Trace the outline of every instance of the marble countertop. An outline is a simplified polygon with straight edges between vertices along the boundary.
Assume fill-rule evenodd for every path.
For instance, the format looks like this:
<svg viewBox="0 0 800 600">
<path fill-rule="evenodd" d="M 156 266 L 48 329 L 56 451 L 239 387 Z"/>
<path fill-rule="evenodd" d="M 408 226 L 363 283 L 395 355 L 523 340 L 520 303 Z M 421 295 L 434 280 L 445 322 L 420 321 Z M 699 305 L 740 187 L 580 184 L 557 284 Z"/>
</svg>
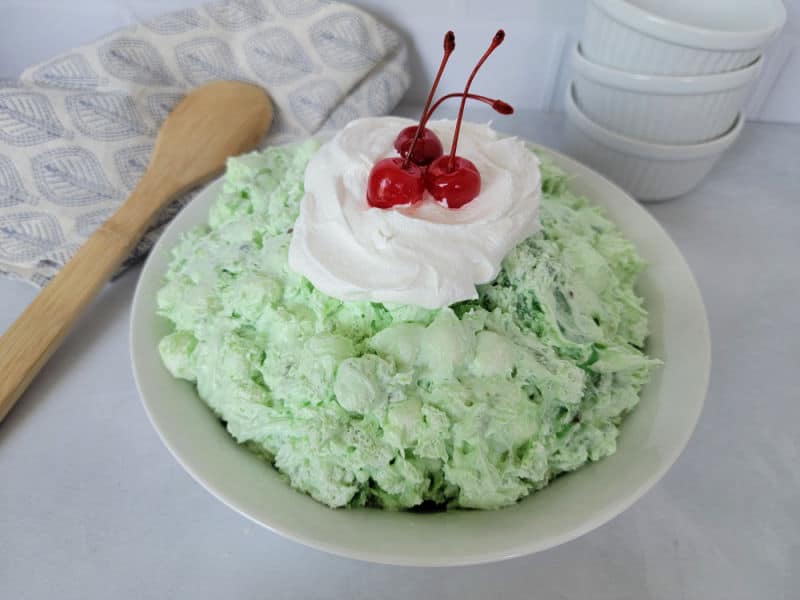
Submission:
<svg viewBox="0 0 800 600">
<path fill-rule="evenodd" d="M 748 123 L 739 141 L 697 190 L 680 199 L 647 207 L 679 245 L 698 279 L 707 307 L 712 334 L 713 360 L 710 390 L 700 423 L 680 460 L 653 490 L 618 518 L 579 539 L 540 554 L 496 564 L 466 568 L 420 569 L 378 566 L 327 555 L 286 540 L 256 526 L 215 500 L 189 477 L 164 448 L 146 418 L 133 384 L 128 351 L 128 319 L 138 268 L 107 287 L 0 428 L 0 596 L 11 599 L 178 598 L 434 598 L 694 599 L 790 599 L 800 588 L 800 477 L 797 467 L 800 457 L 800 390 L 796 375 L 800 358 L 800 161 L 800 126 Z M 561 146 L 562 115 L 524 111 L 497 123 L 498 127 L 556 148 Z M 4 330 L 33 298 L 36 290 L 22 283 L 0 278 L 0 331 Z M 401 114 L 416 114 L 412 106 L 400 109 Z"/>
</svg>

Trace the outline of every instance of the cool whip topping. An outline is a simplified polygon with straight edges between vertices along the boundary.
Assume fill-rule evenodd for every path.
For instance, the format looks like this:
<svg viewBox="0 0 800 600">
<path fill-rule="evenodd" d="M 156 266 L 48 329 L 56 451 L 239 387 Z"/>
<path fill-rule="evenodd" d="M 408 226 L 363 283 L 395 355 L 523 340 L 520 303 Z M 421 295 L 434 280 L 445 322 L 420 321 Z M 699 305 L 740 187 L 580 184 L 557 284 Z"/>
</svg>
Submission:
<svg viewBox="0 0 800 600">
<path fill-rule="evenodd" d="M 517 138 L 501 138 L 489 126 L 463 122 L 457 153 L 475 163 L 482 176 L 481 194 L 461 209 L 449 209 L 439 204 L 426 192 L 422 202 L 412 206 L 389 209 L 369 207 L 366 200 L 367 179 L 375 160 L 396 155 L 393 145 L 399 131 L 414 121 L 393 117 L 354 120 L 316 153 L 305 170 L 304 193 L 289 250 L 289 267 L 308 278 L 320 291 L 339 299 L 411 304 L 427 308 L 440 308 L 462 300 L 477 298 L 476 285 L 494 280 L 500 269 L 502 260 L 515 245 L 538 230 L 538 212 L 540 200 L 540 174 L 538 159 Z M 455 121 L 432 121 L 427 125 L 439 136 L 445 149 L 450 147 Z"/>
</svg>

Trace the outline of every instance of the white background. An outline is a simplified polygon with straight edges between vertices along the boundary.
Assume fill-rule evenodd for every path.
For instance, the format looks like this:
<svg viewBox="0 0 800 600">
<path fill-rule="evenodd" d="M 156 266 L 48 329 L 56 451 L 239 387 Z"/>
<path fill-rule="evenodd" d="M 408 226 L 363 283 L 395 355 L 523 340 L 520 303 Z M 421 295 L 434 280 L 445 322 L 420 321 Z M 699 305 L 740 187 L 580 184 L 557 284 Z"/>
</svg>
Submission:
<svg viewBox="0 0 800 600">
<path fill-rule="evenodd" d="M 440 58 L 442 35 L 449 28 L 455 29 L 460 50 L 442 82 L 442 90 L 460 90 L 471 66 L 498 28 L 506 29 L 508 38 L 502 49 L 487 65 L 475 85 L 476 92 L 504 98 L 520 109 L 560 110 L 569 72 L 569 48 L 580 38 L 585 0 L 353 0 L 353 4 L 365 7 L 395 26 L 412 40 L 411 68 L 417 76 L 407 98 L 408 102 L 422 102 Z M 200 0 L 0 0 L 0 78 L 15 76 L 32 64 L 142 18 L 177 8 L 198 5 Z M 800 103 L 797 92 L 800 87 L 800 0 L 784 0 L 789 16 L 782 35 L 767 49 L 765 67 L 747 113 L 751 119 L 800 123 Z"/>
<path fill-rule="evenodd" d="M 700 187 L 684 198 L 648 207 L 675 240 L 698 279 L 709 314 L 713 351 L 710 391 L 697 429 L 680 459 L 659 484 L 624 514 L 582 538 L 539 554 L 493 565 L 445 569 L 418 569 L 377 566 L 330 556 L 279 538 L 235 514 L 195 484 L 163 447 L 145 416 L 133 385 L 128 352 L 128 319 L 137 268 L 107 287 L 0 428 L 0 600 L 282 599 L 434 600 L 796 600 L 800 589 L 800 388 L 797 373 L 800 357 L 800 194 L 797 183 L 800 125 L 748 123 L 741 138 Z M 459 32 L 463 47 L 482 46 L 485 37 L 501 24 L 509 30 L 505 67 L 484 75 L 475 85 L 519 103 L 518 95 L 528 99 L 532 108 L 557 106 L 562 73 L 552 67 L 566 38 L 579 30 L 583 2 L 441 2 L 372 0 L 365 3 L 408 24 L 434 55 L 447 26 Z M 0 75 L 15 75 L 25 66 L 143 16 L 193 1 L 0 0 Z M 522 110 L 496 123 L 500 128 L 557 148 L 562 142 L 561 115 Z M 797 50 L 762 105 L 761 117 L 798 119 Z M 6 328 L 33 298 L 36 290 L 20 282 L 0 278 L 0 333 Z M 797 17 L 793 36 L 781 39 L 782 48 L 797 47 Z M 401 112 L 416 116 L 419 107 L 405 107 Z M 421 17 L 433 6 L 437 17 Z M 437 59 L 424 66 L 428 74 Z"/>
</svg>

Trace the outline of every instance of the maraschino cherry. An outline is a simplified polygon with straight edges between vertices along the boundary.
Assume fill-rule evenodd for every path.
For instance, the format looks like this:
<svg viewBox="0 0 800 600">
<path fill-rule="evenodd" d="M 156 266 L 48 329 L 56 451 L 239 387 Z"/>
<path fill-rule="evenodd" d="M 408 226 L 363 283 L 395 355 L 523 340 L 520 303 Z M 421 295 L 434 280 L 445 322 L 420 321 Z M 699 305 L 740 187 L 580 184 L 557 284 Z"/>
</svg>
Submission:
<svg viewBox="0 0 800 600">
<path fill-rule="evenodd" d="M 370 206 L 384 209 L 402 205 L 412 205 L 422 200 L 426 188 L 436 200 L 451 208 L 460 208 L 480 194 L 481 177 L 477 167 L 467 159 L 456 155 L 457 145 L 467 98 L 490 104 L 493 109 L 502 114 L 513 114 L 513 107 L 502 100 L 470 93 L 469 89 L 478 71 L 491 53 L 503 42 L 505 35 L 504 30 L 499 30 L 471 73 L 463 92 L 447 94 L 430 106 L 447 62 L 455 47 L 455 36 L 450 30 L 444 37 L 444 54 L 418 124 L 402 130 L 395 140 L 395 147 L 402 156 L 379 160 L 371 170 L 367 185 L 367 201 Z M 425 126 L 433 113 L 444 101 L 454 97 L 461 97 L 461 102 L 449 156 L 443 156 L 441 143 L 436 135 Z"/>
<path fill-rule="evenodd" d="M 385 209 L 400 205 L 415 204 L 422 200 L 425 189 L 424 173 L 421 167 L 400 157 L 382 159 L 375 164 L 370 173 L 367 186 L 367 201 L 370 206 Z"/>
<path fill-rule="evenodd" d="M 368 205 L 379 208 L 390 208 L 397 205 L 412 204 L 417 202 L 421 199 L 425 189 L 424 174 L 424 167 L 416 164 L 407 156 L 403 158 L 388 158 L 378 161 L 374 166 L 369 176 L 367 191 Z M 475 94 L 468 94 L 468 98 L 486 103 L 499 113 L 507 115 L 513 113 L 513 107 L 502 100 Z M 443 101 L 456 97 L 463 97 L 463 92 L 448 94 L 440 98 L 428 111 L 421 122 L 423 127 Z M 434 133 L 424 128 L 434 137 L 441 148 L 440 144 Z M 417 141 L 417 145 L 423 140 L 422 136 Z M 411 127 L 416 130 L 417 126 Z"/>
<path fill-rule="evenodd" d="M 445 35 L 443 44 L 444 52 L 439 68 L 429 93 L 418 125 L 405 128 L 399 133 L 395 141 L 394 147 L 403 158 L 409 157 L 410 161 L 418 165 L 425 166 L 443 154 L 443 147 L 437 135 L 430 130 L 425 128 L 425 117 L 428 113 L 432 101 L 446 65 L 455 47 L 455 37 L 453 31 L 448 31 Z"/>
<path fill-rule="evenodd" d="M 424 128 L 423 120 L 429 108 L 447 62 L 455 47 L 455 36 L 451 30 L 444 35 L 444 54 L 423 111 L 423 117 L 418 125 L 404 129 L 395 141 L 395 146 L 402 158 L 386 158 L 379 161 L 374 165 L 370 173 L 367 186 L 367 201 L 370 206 L 380 208 L 389 208 L 399 205 L 414 204 L 422 200 L 425 188 L 424 173 L 419 165 L 429 163 L 443 153 L 441 142 L 433 132 Z M 417 147 L 421 149 L 418 154 Z"/>
<path fill-rule="evenodd" d="M 443 154 L 443 146 L 437 135 L 429 129 L 424 128 L 415 141 L 413 141 L 419 130 L 419 125 L 412 125 L 401 130 L 396 139 L 394 146 L 400 155 L 405 158 L 408 157 L 412 163 L 422 166 L 426 166 Z M 415 149 L 409 154 L 409 149 L 413 147 Z"/>
<path fill-rule="evenodd" d="M 471 73 L 464 90 L 456 124 L 450 154 L 441 156 L 433 161 L 428 167 L 425 176 L 425 183 L 428 190 L 435 199 L 450 208 L 460 208 L 478 196 L 481 186 L 481 178 L 478 169 L 472 162 L 465 158 L 457 156 L 457 145 L 465 107 L 471 84 L 478 71 L 491 53 L 503 42 L 505 35 L 504 30 L 498 30 L 488 48 L 479 60 Z"/>
</svg>

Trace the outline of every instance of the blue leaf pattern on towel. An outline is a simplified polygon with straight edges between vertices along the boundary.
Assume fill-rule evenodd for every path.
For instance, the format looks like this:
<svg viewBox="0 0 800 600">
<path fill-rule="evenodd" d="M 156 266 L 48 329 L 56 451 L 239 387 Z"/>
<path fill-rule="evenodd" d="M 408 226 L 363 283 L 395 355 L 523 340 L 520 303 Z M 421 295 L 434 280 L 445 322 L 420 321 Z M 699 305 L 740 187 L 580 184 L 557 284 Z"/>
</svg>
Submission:
<svg viewBox="0 0 800 600">
<path fill-rule="evenodd" d="M 0 208 L 10 207 L 19 204 L 27 204 L 32 205 L 37 203 L 37 199 L 25 190 L 22 180 L 10 159 L 0 155 Z"/>
<path fill-rule="evenodd" d="M 49 59 L 25 71 L 19 79 L 0 78 L 0 275 L 15 276 L 43 287 L 92 232 L 108 218 L 145 172 L 157 127 L 191 88 L 209 81 L 225 79 L 252 81 L 269 89 L 274 99 L 274 121 L 268 137 L 270 143 L 287 143 L 323 128 L 339 128 L 360 115 L 388 111 L 408 84 L 402 63 L 405 56 L 402 37 L 360 10 L 328 0 L 213 0 L 209 3 L 156 16 Z M 187 193 L 157 217 L 124 264 L 123 269 L 144 257 L 165 225 L 192 195 Z"/>
<path fill-rule="evenodd" d="M 64 239 L 62 231 L 57 219 L 53 216 L 45 213 L 29 212 L 23 212 L 4 216 L 0 214 L 0 260 L 19 262 L 35 260 L 60 245 Z"/>
<path fill-rule="evenodd" d="M 314 65 L 293 35 L 288 30 L 281 28 L 275 28 L 260 32 L 250 37 L 244 44 L 245 54 L 252 69 L 265 83 L 273 85 L 289 83 L 307 75 L 315 70 Z"/>
<path fill-rule="evenodd" d="M 36 156 L 31 160 L 31 164 L 36 184 L 41 194 L 53 203 L 64 206 L 81 206 L 104 201 L 121 199 L 122 194 L 110 184 L 97 157 L 86 149 L 79 147 L 70 147 L 50 150 Z"/>
<path fill-rule="evenodd" d="M 330 3 L 330 0 L 273 0 L 274 5 L 281 14 L 286 17 L 303 17 L 314 13 Z"/>
<path fill-rule="evenodd" d="M 349 103 L 345 102 L 337 106 L 320 128 L 320 130 L 336 130 L 340 129 L 353 120 L 359 117 L 359 112 L 356 107 Z"/>
<path fill-rule="evenodd" d="M 203 37 L 178 45 L 175 50 L 177 62 L 185 78 L 195 86 L 206 82 L 220 80 L 240 80 L 246 78 L 238 68 L 230 47 L 225 41 L 212 37 Z"/>
<path fill-rule="evenodd" d="M 47 252 L 37 263 L 37 268 L 44 269 L 50 269 L 57 270 L 63 267 L 77 252 L 80 248 L 80 244 L 76 243 L 66 243 Z"/>
<path fill-rule="evenodd" d="M 299 137 L 304 133 L 299 129 L 292 126 L 284 113 L 277 105 L 274 109 L 272 123 L 268 134 L 268 138 L 271 142 L 280 137 Z"/>
<path fill-rule="evenodd" d="M 146 170 L 153 147 L 150 143 L 121 149 L 114 154 L 114 160 L 121 179 L 124 185 L 129 189 L 133 189 Z"/>
<path fill-rule="evenodd" d="M 86 135 L 96 139 L 106 141 L 117 140 L 139 135 L 151 136 L 156 134 L 149 126 L 145 124 L 137 111 L 132 99 L 129 95 L 114 93 L 104 93 L 100 94 L 80 94 L 67 97 L 66 105 L 76 128 Z"/>
<path fill-rule="evenodd" d="M 142 24 L 147 28 L 164 35 L 185 33 L 185 32 L 197 29 L 207 29 L 209 25 L 208 20 L 199 14 L 195 9 L 187 8 L 146 20 Z"/>
<path fill-rule="evenodd" d="M 36 69 L 32 75 L 33 81 L 44 87 L 71 89 L 93 89 L 108 82 L 107 78 L 101 78 L 94 70 L 86 58 L 82 54 L 72 53 L 53 60 Z"/>
<path fill-rule="evenodd" d="M 45 95 L 36 92 L 16 91 L 0 93 L 0 140 L 11 145 L 22 146 L 30 146 L 58 138 L 72 138 L 72 133 L 65 129 L 56 115 L 50 102 Z"/>
<path fill-rule="evenodd" d="M 370 82 L 367 89 L 367 105 L 371 113 L 378 115 L 388 114 L 397 104 L 404 93 L 406 87 L 402 79 L 398 74 L 388 71 Z"/>
<path fill-rule="evenodd" d="M 78 216 L 75 221 L 75 226 L 77 231 L 82 237 L 87 238 L 103 223 L 115 212 L 115 208 L 102 208 L 85 213 Z"/>
<path fill-rule="evenodd" d="M 30 277 L 30 281 L 34 284 L 41 288 L 45 287 L 55 276 L 58 273 L 54 272 L 48 272 L 47 274 L 40 272 L 34 272 Z"/>
<path fill-rule="evenodd" d="M 402 42 L 402 39 L 398 33 L 386 26 L 380 22 L 376 22 L 375 27 L 378 37 L 382 42 L 384 51 L 388 53 L 394 50 L 400 46 Z"/>
<path fill-rule="evenodd" d="M 304 84 L 289 94 L 289 103 L 293 113 L 304 128 L 309 131 L 315 130 L 329 115 L 339 100 L 340 91 L 334 80 L 322 79 Z"/>
<path fill-rule="evenodd" d="M 361 70 L 376 64 L 381 60 L 381 56 L 373 46 L 370 37 L 370 33 L 361 15 L 354 12 L 348 11 L 334 14 L 326 17 L 311 26 L 310 31 L 311 40 L 323 61 L 331 67 L 347 71 Z"/>
<path fill-rule="evenodd" d="M 148 96 L 146 103 L 148 111 L 153 118 L 155 122 L 159 123 L 164 120 L 174 107 L 184 96 L 183 94 L 173 93 L 159 93 Z"/>
<path fill-rule="evenodd" d="M 145 85 L 173 85 L 175 81 L 165 66 L 162 58 L 157 49 L 150 43 L 140 39 L 118 38 L 101 45 L 98 49 L 98 54 L 102 65 L 113 76 Z"/>
<path fill-rule="evenodd" d="M 259 0 L 223 0 L 206 5 L 206 10 L 212 19 L 224 28 L 233 31 L 239 31 L 253 27 L 271 18 L 264 4 Z"/>
</svg>

